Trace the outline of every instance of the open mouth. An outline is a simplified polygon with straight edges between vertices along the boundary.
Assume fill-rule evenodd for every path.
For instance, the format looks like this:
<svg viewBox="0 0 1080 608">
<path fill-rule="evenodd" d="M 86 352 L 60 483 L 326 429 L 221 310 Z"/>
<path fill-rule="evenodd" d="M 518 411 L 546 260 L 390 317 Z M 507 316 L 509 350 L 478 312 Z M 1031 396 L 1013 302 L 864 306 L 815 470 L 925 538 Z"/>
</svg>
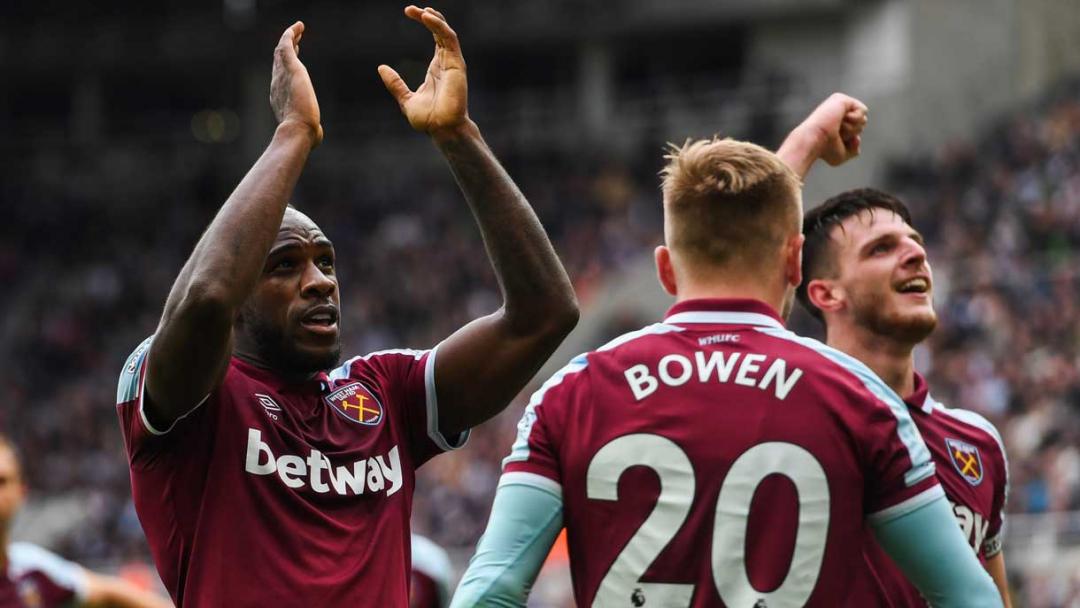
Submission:
<svg viewBox="0 0 1080 608">
<path fill-rule="evenodd" d="M 929 293 L 931 287 L 929 279 L 925 277 L 915 277 L 904 281 L 895 287 L 896 291 L 905 294 L 920 294 L 924 295 Z"/>
<path fill-rule="evenodd" d="M 337 332 L 337 325 L 339 316 L 336 307 L 327 305 L 321 305 L 313 308 L 308 311 L 301 317 L 300 322 L 303 327 L 309 331 L 319 334 L 331 334 Z"/>
</svg>

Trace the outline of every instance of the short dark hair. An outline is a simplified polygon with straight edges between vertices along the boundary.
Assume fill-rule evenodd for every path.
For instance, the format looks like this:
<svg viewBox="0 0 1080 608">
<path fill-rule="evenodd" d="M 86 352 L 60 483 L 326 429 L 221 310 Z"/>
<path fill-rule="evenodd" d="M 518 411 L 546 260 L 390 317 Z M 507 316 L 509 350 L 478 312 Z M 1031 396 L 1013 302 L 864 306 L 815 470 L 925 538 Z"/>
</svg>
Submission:
<svg viewBox="0 0 1080 608">
<path fill-rule="evenodd" d="M 829 251 L 830 235 L 833 228 L 841 225 L 844 221 L 865 211 L 873 214 L 875 209 L 882 209 L 894 213 L 910 225 L 912 221 L 910 212 L 906 205 L 897 198 L 885 192 L 872 188 L 860 188 L 843 192 L 828 199 L 806 213 L 803 223 L 803 233 L 805 237 L 802 260 L 802 271 L 803 279 L 796 292 L 798 300 L 808 312 L 820 321 L 825 322 L 820 310 L 809 301 L 807 285 L 810 281 L 835 273 L 833 254 Z"/>
</svg>

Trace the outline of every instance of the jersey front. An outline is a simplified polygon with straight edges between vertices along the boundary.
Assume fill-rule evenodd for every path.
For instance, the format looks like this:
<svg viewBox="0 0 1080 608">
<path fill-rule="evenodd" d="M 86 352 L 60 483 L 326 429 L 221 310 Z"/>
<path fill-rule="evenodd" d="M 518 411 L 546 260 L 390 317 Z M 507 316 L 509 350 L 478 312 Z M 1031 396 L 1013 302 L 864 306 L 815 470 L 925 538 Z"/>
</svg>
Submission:
<svg viewBox="0 0 1080 608">
<path fill-rule="evenodd" d="M 866 517 L 888 521 L 942 496 L 926 448 L 899 398 L 862 364 L 818 342 L 788 333 L 768 306 L 749 300 L 692 300 L 675 305 L 664 322 L 633 332 L 572 361 L 534 394 L 520 424 L 518 438 L 504 464 L 504 478 L 562 493 L 575 596 L 579 606 L 725 606 L 731 608 L 832 607 L 848 605 L 855 563 L 859 563 Z"/>
<path fill-rule="evenodd" d="M 57 608 L 74 605 L 86 598 L 87 586 L 86 572 L 83 568 L 31 543 L 16 542 L 7 547 L 7 567 L 5 575 L 0 582 L 0 608 Z"/>
<path fill-rule="evenodd" d="M 145 415 L 144 383 L 150 339 L 133 352 L 120 376 L 117 403 L 129 459 L 134 502 L 163 582 L 178 606 L 408 606 L 410 518 L 415 469 L 438 452 L 463 444 L 466 434 L 449 441 L 438 432 L 434 361 L 437 351 L 384 351 L 352 359 L 333 371 L 299 384 L 288 384 L 271 373 L 232 358 L 221 386 L 169 429 L 155 429 Z"/>
<path fill-rule="evenodd" d="M 967 410 L 947 408 L 930 396 L 924 379 L 916 374 L 915 392 L 905 400 L 935 462 L 937 475 L 964 535 L 982 563 L 998 554 L 1002 547 L 1003 512 L 1008 490 L 1007 462 L 1001 437 L 991 423 L 978 414 Z M 865 552 L 866 562 L 879 588 L 876 603 L 894 608 L 927 606 L 927 602 L 874 540 L 869 536 Z"/>
</svg>

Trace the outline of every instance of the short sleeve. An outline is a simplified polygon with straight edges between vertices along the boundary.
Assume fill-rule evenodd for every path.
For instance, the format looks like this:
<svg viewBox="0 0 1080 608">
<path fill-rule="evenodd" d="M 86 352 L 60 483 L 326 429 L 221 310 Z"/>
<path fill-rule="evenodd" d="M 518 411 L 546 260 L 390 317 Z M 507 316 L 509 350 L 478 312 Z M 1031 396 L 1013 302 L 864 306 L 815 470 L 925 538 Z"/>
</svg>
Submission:
<svg viewBox="0 0 1080 608">
<path fill-rule="evenodd" d="M 934 473 L 935 469 L 928 450 L 905 405 L 894 395 L 885 395 L 883 399 L 875 395 L 871 402 L 863 405 L 866 415 L 866 425 L 859 435 L 864 442 L 863 449 L 867 457 L 867 478 L 866 511 L 871 522 L 880 524 L 909 513 L 944 495 L 943 491 Z"/>
<path fill-rule="evenodd" d="M 503 480 L 517 479 L 560 492 L 562 483 L 559 454 L 560 443 L 566 430 L 558 421 L 564 418 L 563 414 L 581 406 L 588 395 L 588 377 L 584 372 L 587 366 L 587 358 L 583 355 L 576 358 L 546 381 L 532 396 L 517 427 L 518 432 L 510 454 L 504 460 Z"/>
<path fill-rule="evenodd" d="M 181 421 L 200 408 L 209 399 L 209 395 L 166 428 L 157 428 L 148 420 L 145 410 L 146 403 L 145 386 L 148 362 L 153 336 L 149 336 L 128 357 L 119 376 L 116 399 L 116 406 L 123 436 L 131 465 L 148 464 L 165 443 L 161 438 L 169 434 Z"/>
<path fill-rule="evenodd" d="M 86 571 L 80 566 L 36 545 L 21 542 L 10 544 L 8 548 L 9 569 L 16 577 L 37 575 L 45 584 L 46 588 L 41 590 L 51 604 L 64 604 L 74 600 L 80 603 L 86 601 L 88 590 L 88 582 Z"/>
<path fill-rule="evenodd" d="M 394 415 L 400 415 L 416 467 L 438 454 L 457 449 L 465 445 L 469 436 L 468 429 L 453 437 L 445 437 L 439 428 L 439 406 L 437 397 L 435 375 L 435 362 L 438 355 L 438 347 L 430 350 L 397 349 L 377 352 L 351 359 L 328 375 L 333 383 L 351 378 L 371 381 L 384 396 Z"/>
</svg>

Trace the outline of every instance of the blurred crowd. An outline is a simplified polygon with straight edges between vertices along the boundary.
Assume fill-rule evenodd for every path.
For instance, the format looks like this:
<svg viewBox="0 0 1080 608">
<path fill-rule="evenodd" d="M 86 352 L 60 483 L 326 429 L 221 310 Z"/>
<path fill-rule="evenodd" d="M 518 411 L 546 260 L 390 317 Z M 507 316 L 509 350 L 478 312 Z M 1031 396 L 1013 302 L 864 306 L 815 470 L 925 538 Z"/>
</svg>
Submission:
<svg viewBox="0 0 1080 608">
<path fill-rule="evenodd" d="M 61 537 L 54 547 L 67 556 L 91 564 L 147 559 L 145 543 L 131 503 L 124 454 L 113 407 L 116 379 L 124 358 L 154 327 L 171 283 L 198 236 L 252 159 L 226 158 L 221 150 L 191 142 L 157 143 L 147 147 L 117 143 L 105 148 L 57 147 L 46 139 L 13 157 L 13 177 L 0 184 L 9 219 L 0 225 L 0 280 L 6 286 L 0 318 L 5 373 L 0 384 L 0 424 L 20 446 L 35 497 L 75 494 L 83 498 L 88 520 Z M 886 184 L 912 206 L 916 224 L 929 243 L 940 327 L 917 356 L 937 400 L 982 413 L 997 425 L 1006 441 L 1011 473 L 1010 514 L 1080 510 L 1080 282 L 1075 263 L 1080 242 L 1080 89 L 1067 89 L 1041 105 L 1016 113 L 970 141 L 954 144 L 928 158 L 896 162 Z M 298 188 L 295 203 L 323 226 L 338 250 L 346 356 L 388 347 L 429 347 L 472 318 L 494 311 L 500 300 L 477 229 L 447 170 L 433 163 L 416 164 L 401 154 L 370 168 L 313 160 Z M 512 147 L 497 150 L 551 234 L 585 307 L 604 280 L 660 239 L 659 145 L 628 161 L 567 154 L 545 154 Z M 475 431 L 467 448 L 436 459 L 420 472 L 414 517 L 415 529 L 465 555 L 483 530 L 499 472 L 528 390 L 503 414 Z M 1080 603 L 1077 586 L 1029 584 L 1018 592 L 1032 606 Z M 804 314 L 792 320 L 797 330 L 817 331 Z M 342 148 L 319 152 L 342 156 Z"/>
</svg>

